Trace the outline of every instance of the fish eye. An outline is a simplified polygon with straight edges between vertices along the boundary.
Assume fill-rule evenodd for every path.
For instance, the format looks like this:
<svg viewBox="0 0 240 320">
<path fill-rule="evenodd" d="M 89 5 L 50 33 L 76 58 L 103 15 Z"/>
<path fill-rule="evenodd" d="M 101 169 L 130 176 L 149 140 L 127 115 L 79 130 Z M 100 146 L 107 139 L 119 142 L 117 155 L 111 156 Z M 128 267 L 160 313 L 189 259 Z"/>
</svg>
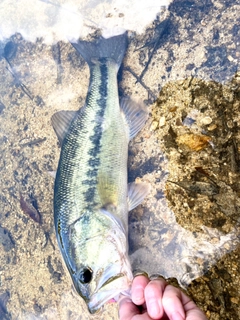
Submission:
<svg viewBox="0 0 240 320">
<path fill-rule="evenodd" d="M 79 280 L 82 284 L 86 284 L 90 282 L 92 280 L 92 276 L 93 272 L 89 267 L 86 267 L 82 269 L 79 274 Z"/>
</svg>

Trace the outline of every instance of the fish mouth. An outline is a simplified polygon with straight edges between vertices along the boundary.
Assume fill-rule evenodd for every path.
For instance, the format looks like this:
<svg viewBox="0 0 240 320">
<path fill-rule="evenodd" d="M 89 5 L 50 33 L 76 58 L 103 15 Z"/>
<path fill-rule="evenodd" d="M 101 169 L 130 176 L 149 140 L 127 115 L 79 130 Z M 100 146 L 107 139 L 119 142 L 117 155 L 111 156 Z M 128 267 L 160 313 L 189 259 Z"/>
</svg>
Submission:
<svg viewBox="0 0 240 320">
<path fill-rule="evenodd" d="M 125 274 L 121 273 L 109 279 L 105 282 L 103 284 L 99 290 L 91 296 L 91 297 L 88 303 L 88 307 L 89 311 L 91 314 L 95 313 L 107 302 L 111 299 L 113 298 L 117 301 L 120 293 L 127 294 L 129 293 L 130 289 L 131 280 L 129 280 Z"/>
<path fill-rule="evenodd" d="M 108 267 L 104 269 L 103 274 L 99 275 L 96 287 L 87 304 L 90 313 L 94 313 L 98 311 L 103 305 L 114 297 L 117 301 L 120 293 L 130 295 L 130 291 L 131 285 L 133 278 L 133 276 L 130 263 L 126 255 L 122 254 L 119 262 L 112 263 Z M 117 250 L 120 252 L 123 250 Z"/>
</svg>

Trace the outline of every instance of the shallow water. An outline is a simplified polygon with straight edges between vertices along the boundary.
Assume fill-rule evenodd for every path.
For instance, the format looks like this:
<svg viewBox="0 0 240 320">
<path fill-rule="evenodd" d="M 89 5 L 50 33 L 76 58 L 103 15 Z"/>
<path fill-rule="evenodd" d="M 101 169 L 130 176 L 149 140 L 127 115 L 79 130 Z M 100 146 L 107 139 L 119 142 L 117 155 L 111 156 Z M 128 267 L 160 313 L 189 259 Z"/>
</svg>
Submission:
<svg viewBox="0 0 240 320">
<path fill-rule="evenodd" d="M 150 111 L 150 117 L 145 127 L 129 145 L 129 181 L 139 180 L 151 182 L 151 192 L 143 204 L 129 214 L 129 251 L 133 269 L 145 271 L 151 274 L 161 274 L 175 284 L 179 283 L 206 313 L 209 319 L 240 319 L 240 274 L 239 257 L 240 213 L 239 156 L 240 140 L 239 129 L 240 91 L 239 58 L 240 54 L 239 5 L 236 1 L 173 1 L 153 23 L 149 22 L 144 32 L 129 32 L 129 47 L 119 75 L 119 95 L 130 95 L 145 102 Z M 0 319 L 117 319 L 117 305 L 106 305 L 101 313 L 93 317 L 89 315 L 84 303 L 72 290 L 70 280 L 64 268 L 55 237 L 52 206 L 53 192 L 53 179 L 48 173 L 56 169 L 60 150 L 50 120 L 53 113 L 59 110 L 76 110 L 83 105 L 88 86 L 89 74 L 87 65 L 68 42 L 46 43 L 44 35 L 33 42 L 26 41 L 17 29 L 18 33 L 3 39 L 0 45 L 0 166 L 1 176 L 0 209 Z M 47 1 L 43 1 L 48 7 L 48 15 L 57 6 Z M 66 2 L 53 2 L 63 6 Z M 61 10 L 63 17 L 66 10 Z"/>
</svg>

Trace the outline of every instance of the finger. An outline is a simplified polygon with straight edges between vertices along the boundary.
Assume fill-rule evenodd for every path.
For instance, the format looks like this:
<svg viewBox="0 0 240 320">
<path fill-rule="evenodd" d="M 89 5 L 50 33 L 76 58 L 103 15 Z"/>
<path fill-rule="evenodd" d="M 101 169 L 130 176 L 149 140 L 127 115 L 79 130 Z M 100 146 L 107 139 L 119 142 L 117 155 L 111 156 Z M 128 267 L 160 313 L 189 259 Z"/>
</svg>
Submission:
<svg viewBox="0 0 240 320">
<path fill-rule="evenodd" d="M 186 319 L 189 320 L 207 320 L 207 318 L 203 311 L 198 308 L 195 303 L 188 298 L 183 292 L 182 294 L 182 298 L 183 304 L 186 314 Z"/>
<path fill-rule="evenodd" d="M 190 298 L 185 295 L 183 297 L 181 290 L 173 286 L 169 285 L 167 285 L 164 292 L 162 300 L 162 304 L 165 312 L 167 316 L 168 316 L 170 320 L 174 319 L 175 320 L 185 320 L 185 310 L 184 310 L 182 298 L 184 298 L 185 303 L 186 302 L 191 301 Z"/>
<path fill-rule="evenodd" d="M 179 289 L 174 287 L 175 286 L 168 285 L 165 289 L 162 300 L 163 306 L 164 309 L 166 314 L 170 320 L 174 319 L 175 320 L 207 320 L 206 316 L 204 314 L 189 297 L 185 294 Z"/>
<path fill-rule="evenodd" d="M 162 301 L 163 293 L 167 284 L 165 280 L 161 279 L 157 280 L 153 280 L 146 286 L 144 294 L 145 294 L 145 299 L 147 307 L 147 310 L 149 314 L 152 319 L 158 319 L 163 317 L 164 313 L 164 309 L 162 305 Z"/>
<path fill-rule="evenodd" d="M 131 293 L 133 303 L 137 305 L 143 305 L 145 301 L 144 294 L 145 287 L 146 287 L 149 282 L 149 280 L 147 277 L 140 275 L 142 276 L 138 276 L 133 279 L 132 288 L 132 295 Z"/>
<path fill-rule="evenodd" d="M 128 297 L 122 296 L 124 297 L 121 297 L 118 303 L 119 305 L 119 319 L 122 320 L 131 320 L 135 315 L 140 314 L 140 312 L 138 308 L 132 301 L 129 297 Z"/>
<path fill-rule="evenodd" d="M 119 301 L 119 320 L 152 320 L 146 311 L 143 312 L 139 307 L 134 304 L 133 303 L 129 297 L 122 296 Z"/>
</svg>

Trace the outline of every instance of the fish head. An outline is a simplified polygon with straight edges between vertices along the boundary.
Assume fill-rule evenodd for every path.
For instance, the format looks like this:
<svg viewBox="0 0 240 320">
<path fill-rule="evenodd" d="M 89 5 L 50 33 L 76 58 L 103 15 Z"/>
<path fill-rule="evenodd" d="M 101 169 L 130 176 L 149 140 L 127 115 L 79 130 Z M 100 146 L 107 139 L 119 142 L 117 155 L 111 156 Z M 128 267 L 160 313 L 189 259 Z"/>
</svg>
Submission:
<svg viewBox="0 0 240 320">
<path fill-rule="evenodd" d="M 130 288 L 133 277 L 127 251 L 128 249 L 126 233 L 120 221 L 117 220 L 107 212 L 101 212 L 98 214 L 89 215 L 87 224 L 85 214 L 85 224 L 81 219 L 75 222 L 71 227 L 70 238 L 70 243 L 71 253 L 67 264 L 77 293 L 84 299 L 88 307 L 90 313 L 95 313 L 107 302 L 111 299 L 118 297 L 120 293 L 126 294 L 130 294 Z"/>
</svg>

